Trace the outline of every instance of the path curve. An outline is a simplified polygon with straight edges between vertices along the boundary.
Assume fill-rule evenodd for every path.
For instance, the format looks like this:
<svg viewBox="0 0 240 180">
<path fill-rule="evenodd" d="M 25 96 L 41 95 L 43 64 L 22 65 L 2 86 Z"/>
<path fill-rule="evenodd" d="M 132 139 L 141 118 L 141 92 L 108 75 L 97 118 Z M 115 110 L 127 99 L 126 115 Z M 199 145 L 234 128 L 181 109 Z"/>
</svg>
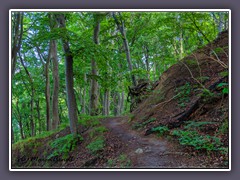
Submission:
<svg viewBox="0 0 240 180">
<path fill-rule="evenodd" d="M 201 167 L 200 162 L 187 153 L 183 152 L 179 146 L 162 138 L 159 138 L 153 135 L 145 136 L 134 130 L 132 130 L 130 125 L 128 122 L 129 117 L 115 117 L 113 118 L 107 118 L 102 120 L 102 124 L 112 133 L 123 141 L 127 148 L 127 153 L 131 160 L 133 168 L 192 168 Z"/>
</svg>

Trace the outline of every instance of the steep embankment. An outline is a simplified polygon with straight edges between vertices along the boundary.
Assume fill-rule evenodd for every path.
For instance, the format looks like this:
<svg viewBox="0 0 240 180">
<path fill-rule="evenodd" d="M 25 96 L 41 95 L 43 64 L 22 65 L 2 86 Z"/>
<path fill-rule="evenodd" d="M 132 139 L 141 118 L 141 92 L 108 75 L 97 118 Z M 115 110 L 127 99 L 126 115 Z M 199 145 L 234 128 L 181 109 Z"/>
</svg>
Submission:
<svg viewBox="0 0 240 180">
<path fill-rule="evenodd" d="M 143 134 L 148 135 L 155 132 L 167 132 L 176 137 L 182 145 L 201 151 L 214 152 L 216 157 L 227 164 L 228 158 L 228 114 L 229 110 L 228 95 L 228 33 L 227 31 L 220 34 L 218 38 L 213 42 L 186 57 L 171 67 L 161 75 L 157 86 L 148 98 L 144 101 L 133 111 L 132 122 L 133 127 L 140 130 Z"/>
</svg>

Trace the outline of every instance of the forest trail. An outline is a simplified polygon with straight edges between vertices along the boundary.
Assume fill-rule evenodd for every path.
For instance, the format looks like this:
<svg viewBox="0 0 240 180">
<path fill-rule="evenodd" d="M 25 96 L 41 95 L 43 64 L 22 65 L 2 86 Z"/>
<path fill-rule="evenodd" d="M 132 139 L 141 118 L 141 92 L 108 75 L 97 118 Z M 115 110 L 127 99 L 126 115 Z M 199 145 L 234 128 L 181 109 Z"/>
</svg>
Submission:
<svg viewBox="0 0 240 180">
<path fill-rule="evenodd" d="M 191 155 L 184 152 L 182 148 L 178 145 L 163 138 L 158 137 L 153 135 L 145 136 L 136 131 L 131 129 L 131 126 L 129 126 L 128 119 L 130 118 L 122 116 L 124 117 L 119 117 L 107 118 L 102 120 L 102 124 L 115 136 L 119 138 L 126 146 L 126 153 L 130 159 L 132 168 L 187 168 L 191 167 L 195 168 L 204 167 L 199 160 Z"/>
</svg>

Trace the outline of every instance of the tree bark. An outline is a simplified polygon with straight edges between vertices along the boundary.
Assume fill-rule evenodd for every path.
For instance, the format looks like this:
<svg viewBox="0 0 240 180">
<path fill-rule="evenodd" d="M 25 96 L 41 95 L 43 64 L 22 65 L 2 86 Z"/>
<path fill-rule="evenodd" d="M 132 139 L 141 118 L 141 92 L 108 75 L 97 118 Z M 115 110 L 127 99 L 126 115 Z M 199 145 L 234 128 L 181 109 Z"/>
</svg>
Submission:
<svg viewBox="0 0 240 180">
<path fill-rule="evenodd" d="M 86 84 L 87 78 L 86 80 L 86 75 L 84 72 L 84 86 L 82 96 L 82 107 L 81 112 L 82 114 L 86 114 L 86 110 L 85 105 L 86 107 L 85 103 L 86 89 Z"/>
<path fill-rule="evenodd" d="M 121 96 L 120 110 L 120 114 L 122 114 L 124 111 L 124 91 L 122 91 Z"/>
<path fill-rule="evenodd" d="M 39 98 L 36 102 L 37 115 L 38 119 L 39 129 L 38 128 L 39 131 L 39 135 L 42 131 L 42 127 L 41 120 L 41 116 L 39 102 Z"/>
<path fill-rule="evenodd" d="M 63 51 L 64 49 L 65 57 L 65 76 L 66 84 L 67 98 L 68 110 L 68 114 L 70 121 L 70 129 L 72 134 L 75 135 L 77 134 L 77 120 L 78 122 L 77 111 L 76 100 L 74 92 L 74 88 L 73 71 L 73 56 L 70 49 L 68 40 L 67 35 L 67 34 L 64 35 L 67 37 L 62 37 Z M 64 30 L 66 30 L 65 17 L 62 13 L 58 17 L 59 26 Z"/>
<path fill-rule="evenodd" d="M 97 115 L 98 107 L 98 83 L 96 78 L 98 74 L 97 69 L 97 65 L 95 60 L 95 56 L 91 61 L 92 73 L 91 87 L 90 104 L 90 115 Z M 99 44 L 99 39 L 100 23 L 100 19 L 98 15 L 96 15 L 95 18 L 95 24 L 93 38 L 94 43 L 97 45 Z"/>
<path fill-rule="evenodd" d="M 53 67 L 53 90 L 52 107 L 53 116 L 52 123 L 52 129 L 56 129 L 58 126 L 60 122 L 59 121 L 59 115 L 58 106 L 59 100 L 58 102 L 59 88 L 59 77 L 58 66 L 57 49 L 57 41 L 55 40 L 51 40 L 51 55 Z M 50 22 L 52 22 L 51 27 L 52 25 L 51 29 L 57 28 L 57 24 L 56 24 L 54 19 L 51 18 L 51 15 L 50 17 Z"/>
<path fill-rule="evenodd" d="M 23 13 L 19 12 L 15 12 L 14 16 L 15 14 L 14 20 L 15 20 L 13 28 L 12 28 L 14 32 L 12 33 L 13 37 L 13 41 L 12 52 L 11 51 L 12 57 L 11 56 L 12 63 L 11 72 L 12 76 L 13 76 L 15 72 L 16 66 L 17 53 L 19 52 L 21 45 L 23 30 Z"/>
<path fill-rule="evenodd" d="M 20 110 L 19 111 L 18 100 L 16 103 L 16 107 L 19 119 L 19 125 L 21 137 L 21 139 L 25 139 L 23 131 L 22 118 Z"/>
</svg>

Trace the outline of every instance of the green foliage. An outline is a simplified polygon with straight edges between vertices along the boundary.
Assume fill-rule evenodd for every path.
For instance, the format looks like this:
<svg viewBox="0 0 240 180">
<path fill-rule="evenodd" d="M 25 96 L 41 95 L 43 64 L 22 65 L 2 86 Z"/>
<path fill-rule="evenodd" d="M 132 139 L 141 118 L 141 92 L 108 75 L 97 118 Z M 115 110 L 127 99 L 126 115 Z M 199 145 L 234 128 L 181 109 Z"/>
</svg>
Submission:
<svg viewBox="0 0 240 180">
<path fill-rule="evenodd" d="M 121 154 L 120 156 L 115 159 L 108 159 L 107 163 L 108 167 L 112 168 L 113 167 L 127 168 L 131 167 L 131 161 L 126 154 Z"/>
<path fill-rule="evenodd" d="M 223 88 L 222 91 L 223 94 L 228 94 L 229 92 L 228 83 L 226 83 L 222 82 L 224 83 L 220 83 L 216 86 L 222 88 Z"/>
<path fill-rule="evenodd" d="M 100 125 L 100 123 L 99 119 L 103 118 L 105 116 L 95 116 L 85 115 L 81 115 L 80 117 L 79 124 L 84 125 L 82 126 L 92 127 Z"/>
<path fill-rule="evenodd" d="M 210 102 L 213 97 L 215 97 L 215 94 L 206 88 L 203 88 L 202 91 L 203 92 L 197 95 L 201 97 L 202 97 L 204 102 Z"/>
<path fill-rule="evenodd" d="M 152 128 L 153 133 L 154 132 L 157 132 L 158 134 L 158 136 L 162 136 L 169 132 L 169 128 L 166 126 L 157 126 L 159 127 Z"/>
<path fill-rule="evenodd" d="M 177 93 L 176 98 L 178 99 L 178 103 L 179 107 L 185 107 L 186 105 L 186 103 L 190 102 L 190 96 L 192 88 L 189 82 L 186 83 L 186 84 L 180 87 L 176 88 L 175 92 Z"/>
<path fill-rule="evenodd" d="M 195 79 L 200 80 L 198 81 L 203 82 L 210 79 L 209 78 L 208 76 L 201 76 Z"/>
<path fill-rule="evenodd" d="M 221 125 L 218 132 L 219 134 L 223 134 L 228 133 L 229 129 L 229 123 L 227 119 L 221 124 Z"/>
<path fill-rule="evenodd" d="M 214 122 L 204 122 L 206 121 L 203 122 L 189 121 L 186 122 L 187 125 L 184 126 L 184 129 L 194 129 L 201 128 L 201 126 L 212 124 L 217 124 Z"/>
<path fill-rule="evenodd" d="M 63 160 L 67 160 L 65 159 L 69 158 L 69 153 L 75 149 L 78 141 L 83 141 L 83 140 L 82 136 L 79 135 L 75 136 L 71 134 L 70 134 L 63 137 L 57 139 L 50 143 L 50 145 L 53 151 L 52 152 L 47 158 L 47 159 L 51 159 L 52 158 L 61 156 Z"/>
<path fill-rule="evenodd" d="M 223 71 L 218 74 L 223 77 L 227 77 L 229 73 L 228 71 Z"/>
<path fill-rule="evenodd" d="M 180 138 L 178 139 L 181 145 L 189 146 L 193 146 L 196 150 L 204 149 L 208 151 L 214 151 L 221 150 L 220 148 L 222 144 L 219 138 L 214 136 L 206 135 L 201 135 L 196 131 L 188 131 L 178 130 L 174 130 L 172 133 L 172 135 L 177 136 Z"/>
<path fill-rule="evenodd" d="M 107 132 L 107 129 L 103 126 L 97 126 L 99 127 L 94 127 L 89 134 L 90 138 L 92 138 L 98 135 L 101 135 L 105 132 Z"/>
<path fill-rule="evenodd" d="M 218 56 L 220 53 L 225 53 L 224 49 L 220 47 L 215 48 L 214 50 L 212 50 L 211 54 L 215 54 L 215 52 Z"/>
<path fill-rule="evenodd" d="M 93 141 L 86 146 L 86 147 L 92 154 L 96 154 L 100 151 L 103 150 L 103 149 L 105 145 L 105 140 L 103 136 L 100 136 L 98 137 Z"/>
<path fill-rule="evenodd" d="M 139 129 L 142 128 L 148 124 L 155 121 L 157 119 L 152 117 L 150 119 L 142 123 L 137 123 L 139 122 L 134 123 L 133 127 L 131 128 L 135 129 Z"/>
</svg>

